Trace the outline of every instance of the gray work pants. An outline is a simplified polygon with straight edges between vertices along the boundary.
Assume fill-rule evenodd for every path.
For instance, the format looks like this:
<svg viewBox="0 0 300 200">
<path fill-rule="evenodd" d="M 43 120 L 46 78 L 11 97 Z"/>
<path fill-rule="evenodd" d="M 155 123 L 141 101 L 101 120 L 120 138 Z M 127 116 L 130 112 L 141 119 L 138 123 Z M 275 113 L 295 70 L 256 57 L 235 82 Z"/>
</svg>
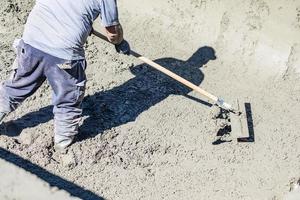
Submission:
<svg viewBox="0 0 300 200">
<path fill-rule="evenodd" d="M 84 95 L 86 79 L 85 71 L 86 65 L 86 60 L 67 61 L 47 54 L 25 43 L 21 40 L 17 47 L 17 57 L 15 61 L 11 77 L 0 85 L 0 112 L 10 113 L 16 109 L 24 100 L 35 92 L 41 85 L 47 79 L 53 90 L 52 97 L 54 117 L 54 121 L 55 143 L 64 146 L 70 145 L 74 137 L 78 132 L 78 128 L 82 112 L 81 105 Z"/>
</svg>

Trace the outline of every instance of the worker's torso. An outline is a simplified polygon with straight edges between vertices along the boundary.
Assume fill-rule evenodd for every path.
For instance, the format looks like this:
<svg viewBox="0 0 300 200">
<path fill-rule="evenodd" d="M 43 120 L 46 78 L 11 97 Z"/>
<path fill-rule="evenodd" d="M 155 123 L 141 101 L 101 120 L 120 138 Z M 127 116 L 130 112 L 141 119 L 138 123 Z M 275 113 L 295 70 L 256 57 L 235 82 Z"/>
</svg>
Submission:
<svg viewBox="0 0 300 200">
<path fill-rule="evenodd" d="M 23 40 L 30 45 L 54 56 L 68 60 L 80 59 L 84 58 L 84 51 L 83 46 L 92 29 L 92 23 L 99 15 L 107 3 L 112 2 L 112 8 L 116 7 L 114 0 L 107 1 L 105 0 L 37 0 L 35 5 L 27 20 L 23 36 Z"/>
</svg>

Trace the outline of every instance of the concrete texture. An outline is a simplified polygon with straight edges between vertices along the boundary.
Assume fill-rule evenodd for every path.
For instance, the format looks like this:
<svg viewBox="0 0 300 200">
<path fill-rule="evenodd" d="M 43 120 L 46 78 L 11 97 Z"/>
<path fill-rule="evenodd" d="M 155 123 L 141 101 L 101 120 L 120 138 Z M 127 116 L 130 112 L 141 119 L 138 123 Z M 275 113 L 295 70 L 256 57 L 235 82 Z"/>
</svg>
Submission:
<svg viewBox="0 0 300 200">
<path fill-rule="evenodd" d="M 71 182 L 83 187 L 106 199 L 166 199 L 265 200 L 282 199 L 289 190 L 290 180 L 300 178 L 300 123 L 300 74 L 300 2 L 296 0 L 250 0 L 242 1 L 230 0 L 226 1 L 216 0 L 119 0 L 120 18 L 124 28 L 126 38 L 131 44 L 134 50 L 154 60 L 212 93 L 222 97 L 230 103 L 238 98 L 251 104 L 254 124 L 255 143 L 238 143 L 229 140 L 218 142 L 226 134 L 218 135 L 219 123 L 211 118 L 212 109 L 206 99 L 172 80 L 132 57 L 123 56 L 115 53 L 114 47 L 93 36 L 86 43 L 88 66 L 87 73 L 88 79 L 86 96 L 84 100 L 84 119 L 81 126 L 79 139 L 65 156 L 58 155 L 52 148 L 53 126 L 50 87 L 46 84 L 18 110 L 7 118 L 1 131 L 0 146 Z M 7 79 L 14 56 L 11 44 L 15 37 L 20 37 L 25 21 L 34 1 L 9 0 L 1 3 L 0 14 L 0 46 L 1 80 Z M 212 49 L 218 58 L 210 59 Z"/>
<path fill-rule="evenodd" d="M 58 189 L 54 187 L 50 187 L 48 183 L 39 179 L 39 178 L 23 169 L 16 166 L 15 165 L 0 159 L 0 170 L 1 174 L 0 183 L 0 199 L 5 200 L 30 200 L 35 199 L 54 200 L 52 199 L 59 200 L 77 200 L 80 198 L 75 198 L 70 196 L 67 192 Z"/>
</svg>

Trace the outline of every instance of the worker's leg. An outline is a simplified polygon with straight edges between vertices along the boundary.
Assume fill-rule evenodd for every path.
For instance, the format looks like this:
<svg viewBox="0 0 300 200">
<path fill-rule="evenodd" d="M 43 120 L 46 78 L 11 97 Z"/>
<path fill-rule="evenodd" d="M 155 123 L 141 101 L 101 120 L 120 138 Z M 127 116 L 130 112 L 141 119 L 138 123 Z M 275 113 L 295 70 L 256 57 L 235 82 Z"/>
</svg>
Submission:
<svg viewBox="0 0 300 200">
<path fill-rule="evenodd" d="M 81 105 L 84 95 L 85 88 L 86 78 L 85 72 L 86 64 L 85 60 L 80 60 L 76 61 L 72 61 L 69 69 L 63 69 L 57 65 L 50 66 L 46 71 L 46 76 L 53 90 L 54 119 L 54 126 L 55 137 L 54 135 L 55 146 L 59 149 L 64 149 L 70 145 L 73 141 L 74 137 L 78 132 L 79 123 L 81 119 L 82 110 Z"/>
<path fill-rule="evenodd" d="M 45 77 L 43 74 L 43 67 L 41 66 L 41 62 L 42 58 L 40 52 L 36 49 L 28 45 L 21 41 L 17 48 L 17 56 L 15 61 L 13 65 L 13 71 L 9 79 L 1 83 L 0 88 L 0 119 L 2 120 L 6 114 L 11 112 L 15 110 L 24 100 L 35 92 L 41 85 L 45 81 Z"/>
</svg>

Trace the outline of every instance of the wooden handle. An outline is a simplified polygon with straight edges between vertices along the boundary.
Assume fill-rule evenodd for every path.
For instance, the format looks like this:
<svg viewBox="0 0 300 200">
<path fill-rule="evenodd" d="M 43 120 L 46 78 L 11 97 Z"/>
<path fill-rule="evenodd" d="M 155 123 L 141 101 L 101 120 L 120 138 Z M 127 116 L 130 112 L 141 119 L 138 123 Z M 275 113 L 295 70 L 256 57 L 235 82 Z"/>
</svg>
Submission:
<svg viewBox="0 0 300 200">
<path fill-rule="evenodd" d="M 181 83 L 193 90 L 194 90 L 203 95 L 216 102 L 218 101 L 218 97 L 215 96 L 211 94 L 199 87 L 185 79 L 181 77 L 169 70 L 156 63 L 149 59 L 145 57 L 140 55 L 137 53 L 133 51 L 131 51 L 131 56 L 132 54 L 135 58 L 136 57 L 152 67 L 169 76 Z"/>
<path fill-rule="evenodd" d="M 102 34 L 94 29 L 93 28 L 91 34 L 93 34 L 101 39 L 106 41 L 110 43 L 111 43 L 106 36 Z"/>
<path fill-rule="evenodd" d="M 217 103 L 219 99 L 219 98 L 211 94 L 199 87 L 185 79 L 181 77 L 169 70 L 156 63 L 149 59 L 131 50 L 131 55 L 141 60 L 145 63 L 156 69 L 165 74 L 169 76 L 186 86 L 193 90 L 194 90 L 212 100 Z M 94 30 L 93 29 L 93 34 L 102 39 L 108 42 L 110 41 L 102 34 Z"/>
</svg>

